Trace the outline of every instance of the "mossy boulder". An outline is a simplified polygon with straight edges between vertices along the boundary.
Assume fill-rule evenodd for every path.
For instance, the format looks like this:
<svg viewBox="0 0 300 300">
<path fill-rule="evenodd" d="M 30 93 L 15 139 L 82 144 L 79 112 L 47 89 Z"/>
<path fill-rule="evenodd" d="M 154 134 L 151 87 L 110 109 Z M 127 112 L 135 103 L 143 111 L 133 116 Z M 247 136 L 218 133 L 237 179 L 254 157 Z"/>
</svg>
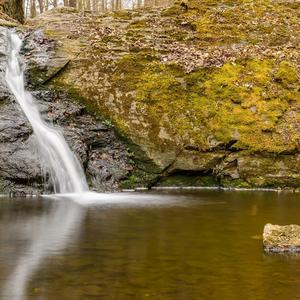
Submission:
<svg viewBox="0 0 300 300">
<path fill-rule="evenodd" d="M 66 90 L 92 111 L 110 120 L 121 134 L 140 148 L 156 168 L 155 172 L 165 176 L 180 172 L 199 172 L 194 175 L 210 174 L 224 186 L 261 187 L 300 187 L 299 166 L 300 126 L 300 112 L 299 37 L 295 34 L 300 31 L 299 18 L 300 4 L 296 2 L 254 1 L 201 1 L 191 0 L 168 9 L 126 11 L 119 13 L 97 14 L 53 10 L 28 23 L 29 28 L 41 28 L 49 39 L 55 40 L 55 51 L 70 62 L 47 83 L 57 88 Z"/>
<path fill-rule="evenodd" d="M 282 226 L 278 225 L 266 224 L 264 228 L 263 234 L 263 238 L 264 250 L 267 252 L 300 252 L 300 225 L 290 225 Z"/>
</svg>

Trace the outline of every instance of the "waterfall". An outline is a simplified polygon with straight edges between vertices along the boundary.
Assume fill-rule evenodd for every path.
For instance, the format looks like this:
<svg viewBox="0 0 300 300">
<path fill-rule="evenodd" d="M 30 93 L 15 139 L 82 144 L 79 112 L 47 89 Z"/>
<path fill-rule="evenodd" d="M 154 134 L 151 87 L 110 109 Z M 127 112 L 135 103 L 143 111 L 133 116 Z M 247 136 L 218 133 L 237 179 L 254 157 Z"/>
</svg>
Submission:
<svg viewBox="0 0 300 300">
<path fill-rule="evenodd" d="M 37 141 L 39 152 L 41 155 L 41 163 L 49 173 L 52 181 L 55 193 L 82 193 L 88 191 L 88 187 L 84 172 L 78 160 L 68 145 L 60 131 L 46 123 L 42 118 L 39 111 L 37 103 L 31 94 L 25 90 L 23 69 L 19 61 L 19 54 L 22 44 L 22 40 L 13 32 L 10 36 L 10 54 L 5 79 L 11 91 L 14 95 L 17 101 L 30 123 Z"/>
</svg>

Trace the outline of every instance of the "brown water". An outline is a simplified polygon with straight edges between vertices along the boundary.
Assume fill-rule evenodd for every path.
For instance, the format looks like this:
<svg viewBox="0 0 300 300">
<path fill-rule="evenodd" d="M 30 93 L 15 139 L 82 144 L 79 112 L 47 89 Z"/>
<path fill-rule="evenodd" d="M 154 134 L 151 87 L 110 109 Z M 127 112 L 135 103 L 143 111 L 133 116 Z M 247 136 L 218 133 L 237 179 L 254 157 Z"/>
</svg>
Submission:
<svg viewBox="0 0 300 300">
<path fill-rule="evenodd" d="M 58 300 L 97 299 L 138 300 L 147 299 L 156 300 L 241 299 L 300 299 L 300 255 L 266 255 L 262 250 L 261 236 L 264 224 L 268 222 L 280 224 L 299 223 L 300 195 L 289 193 L 259 192 L 174 191 L 115 195 L 105 201 L 87 206 L 83 206 L 67 200 L 55 201 L 47 199 L 12 199 L 0 198 L 0 299 L 52 299 Z"/>
</svg>

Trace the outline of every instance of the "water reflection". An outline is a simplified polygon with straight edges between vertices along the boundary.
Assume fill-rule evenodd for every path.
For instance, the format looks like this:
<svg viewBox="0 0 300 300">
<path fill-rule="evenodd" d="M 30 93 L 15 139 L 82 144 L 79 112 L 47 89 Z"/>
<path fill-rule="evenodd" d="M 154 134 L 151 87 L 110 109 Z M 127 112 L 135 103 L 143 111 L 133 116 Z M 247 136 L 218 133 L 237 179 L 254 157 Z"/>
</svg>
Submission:
<svg viewBox="0 0 300 300">
<path fill-rule="evenodd" d="M 5 227 L 1 226 L 1 242 L 7 243 L 11 235 L 16 242 L 21 241 L 15 255 L 10 252 L 10 259 L 16 262 L 14 266 L 11 266 L 12 272 L 6 281 L 2 294 L 2 299 L 13 300 L 21 300 L 26 298 L 27 285 L 42 263 L 47 262 L 47 258 L 54 255 L 60 254 L 80 230 L 80 226 L 85 216 L 87 206 L 95 205 L 103 207 L 156 206 L 182 204 L 183 197 L 176 198 L 165 196 L 162 202 L 162 197 L 159 195 L 123 193 L 117 194 L 100 194 L 89 192 L 91 193 L 56 195 L 46 196 L 42 199 L 34 200 L 22 200 L 15 202 L 11 199 L 13 205 L 6 211 L 8 219 Z M 26 205 L 26 201 L 33 201 L 30 203 L 35 205 L 34 216 L 27 214 Z M 17 210 L 22 206 L 22 211 Z"/>
<path fill-rule="evenodd" d="M 262 250 L 262 242 L 260 238 L 264 224 L 268 222 L 282 224 L 299 223 L 300 195 L 280 193 L 241 192 L 191 191 L 165 192 L 116 194 L 91 194 L 75 199 L 70 195 L 60 196 L 58 201 L 51 199 L 35 200 L 1 199 L 0 204 L 0 298 L 4 300 L 61 300 L 99 299 L 136 300 L 146 299 L 157 300 L 181 300 L 216 299 L 229 300 L 252 299 L 292 300 L 300 298 L 300 255 L 265 255 Z"/>
<path fill-rule="evenodd" d="M 1 231 L 1 239 L 6 240 L 13 230 L 14 237 L 21 237 L 26 240 L 27 247 L 25 247 L 19 257 L 16 261 L 16 265 L 8 279 L 3 290 L 1 299 L 14 300 L 21 300 L 25 298 L 27 284 L 40 265 L 45 259 L 62 251 L 68 244 L 70 240 L 75 238 L 75 235 L 79 228 L 85 213 L 84 209 L 75 203 L 70 201 L 58 201 L 52 203 L 49 213 L 45 213 L 41 215 L 28 218 L 24 216 L 15 220 L 11 220 L 13 224 L 7 224 L 10 225 Z"/>
<path fill-rule="evenodd" d="M 77 194 L 72 193 L 66 194 L 57 194 L 44 196 L 45 199 L 66 200 L 72 201 L 81 205 L 82 206 L 96 206 L 107 207 L 115 206 L 120 207 L 124 206 L 126 207 L 141 206 L 143 207 L 148 206 L 152 207 L 154 206 L 187 205 L 188 203 L 184 201 L 188 198 L 184 195 L 177 195 L 175 198 L 174 195 L 170 195 L 166 194 L 162 197 L 162 195 L 158 193 L 135 193 L 130 192 L 126 193 L 125 192 L 119 193 L 106 193 L 84 192 L 85 193 Z M 198 204 L 212 204 L 208 201 L 205 201 L 201 200 Z"/>
</svg>

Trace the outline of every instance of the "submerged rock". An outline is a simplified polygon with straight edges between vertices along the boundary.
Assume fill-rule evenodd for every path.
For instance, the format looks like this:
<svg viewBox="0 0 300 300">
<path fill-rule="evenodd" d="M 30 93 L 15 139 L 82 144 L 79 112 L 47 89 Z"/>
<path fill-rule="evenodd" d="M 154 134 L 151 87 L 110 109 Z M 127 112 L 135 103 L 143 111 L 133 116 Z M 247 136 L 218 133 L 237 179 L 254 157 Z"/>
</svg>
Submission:
<svg viewBox="0 0 300 300">
<path fill-rule="evenodd" d="M 278 225 L 266 224 L 264 228 L 263 236 L 263 240 L 264 250 L 267 252 L 300 252 L 300 225 L 290 225 L 282 226 Z"/>
</svg>

